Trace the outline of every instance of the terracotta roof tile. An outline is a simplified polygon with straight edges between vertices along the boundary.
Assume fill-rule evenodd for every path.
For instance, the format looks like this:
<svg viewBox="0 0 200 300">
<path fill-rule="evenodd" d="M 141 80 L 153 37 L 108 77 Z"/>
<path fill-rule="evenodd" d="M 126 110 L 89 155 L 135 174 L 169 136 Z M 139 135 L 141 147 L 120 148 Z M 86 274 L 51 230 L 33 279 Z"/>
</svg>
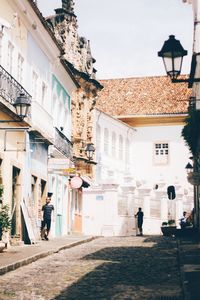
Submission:
<svg viewBox="0 0 200 300">
<path fill-rule="evenodd" d="M 97 101 L 97 108 L 113 116 L 131 115 L 168 114 L 187 113 L 188 100 L 191 95 L 191 89 L 188 89 L 188 83 L 171 83 L 171 80 L 165 76 L 156 76 L 154 77 L 146 77 L 128 78 L 104 80 L 100 80 L 100 82 L 104 87 L 99 93 Z M 186 78 L 186 76 L 181 76 L 182 78 Z"/>
</svg>

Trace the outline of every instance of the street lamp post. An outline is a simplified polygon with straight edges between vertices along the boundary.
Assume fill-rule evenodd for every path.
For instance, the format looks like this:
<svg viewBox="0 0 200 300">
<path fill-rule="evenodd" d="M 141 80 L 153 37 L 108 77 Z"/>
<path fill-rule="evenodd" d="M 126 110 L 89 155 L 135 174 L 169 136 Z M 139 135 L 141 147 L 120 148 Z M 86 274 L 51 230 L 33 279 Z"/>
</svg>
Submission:
<svg viewBox="0 0 200 300">
<path fill-rule="evenodd" d="M 183 58 L 187 54 L 187 50 L 183 48 L 179 40 L 176 40 L 174 35 L 170 35 L 168 40 L 164 42 L 164 43 L 161 49 L 158 53 L 158 57 L 162 57 L 167 75 L 171 78 L 172 83 L 188 82 L 188 87 L 191 88 L 194 82 L 200 82 L 200 78 L 195 78 L 195 74 L 197 62 L 197 57 L 200 53 L 194 53 L 192 57 L 191 65 L 191 69 L 189 78 L 185 79 L 179 79 L 178 76 L 180 75 L 182 66 Z M 199 219 L 200 221 L 199 212 L 199 194 L 200 176 L 198 164 L 196 155 L 195 153 L 193 161 L 193 167 L 191 164 L 187 164 L 186 169 L 188 173 L 188 180 L 194 187 L 194 201 L 195 225 L 200 229 Z M 196 110 L 196 99 L 197 98 L 193 97 L 193 101 L 194 100 L 192 104 Z"/>
</svg>

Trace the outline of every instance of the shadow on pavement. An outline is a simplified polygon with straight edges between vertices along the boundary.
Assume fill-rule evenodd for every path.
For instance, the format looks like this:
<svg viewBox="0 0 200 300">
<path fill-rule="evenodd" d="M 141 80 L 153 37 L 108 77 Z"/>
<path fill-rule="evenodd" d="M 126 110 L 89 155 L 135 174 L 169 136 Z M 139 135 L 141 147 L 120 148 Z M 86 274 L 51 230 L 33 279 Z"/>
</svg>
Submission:
<svg viewBox="0 0 200 300">
<path fill-rule="evenodd" d="M 67 299 L 81 300 L 86 299 L 141 299 L 162 299 L 157 297 L 161 295 L 180 295 L 180 279 L 178 271 L 176 241 L 170 238 L 155 237 L 151 237 L 144 240 L 144 247 L 106 247 L 101 250 L 86 256 L 81 260 L 96 261 L 99 265 L 65 290 L 55 298 L 56 300 Z M 175 298 L 168 298 L 171 299 L 182 299 L 177 297 Z"/>
</svg>

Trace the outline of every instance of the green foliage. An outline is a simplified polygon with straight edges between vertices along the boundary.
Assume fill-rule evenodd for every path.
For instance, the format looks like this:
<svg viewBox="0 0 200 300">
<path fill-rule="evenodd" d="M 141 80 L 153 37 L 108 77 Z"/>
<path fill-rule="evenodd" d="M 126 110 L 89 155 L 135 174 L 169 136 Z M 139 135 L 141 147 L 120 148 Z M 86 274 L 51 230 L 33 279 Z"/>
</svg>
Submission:
<svg viewBox="0 0 200 300">
<path fill-rule="evenodd" d="M 175 224 L 175 220 L 172 219 L 168 221 L 168 225 L 172 225 Z"/>
<path fill-rule="evenodd" d="M 183 137 L 193 156 L 197 156 L 200 150 L 200 144 L 199 146 L 200 136 L 200 110 L 189 110 L 189 114 L 187 118 L 185 119 L 186 123 L 183 129 L 182 128 L 181 136 Z"/>
<path fill-rule="evenodd" d="M 3 194 L 4 188 L 2 184 L 0 184 L 0 198 L 2 198 Z"/>
<path fill-rule="evenodd" d="M 162 222 L 162 226 L 166 226 L 175 225 L 175 220 L 172 219 L 165 222 Z"/>
<path fill-rule="evenodd" d="M 7 205 L 3 205 L 0 209 L 0 233 L 4 231 L 6 231 L 10 229 L 11 227 L 11 220 L 9 214 L 9 206 Z"/>
<path fill-rule="evenodd" d="M 168 222 L 162 222 L 162 226 L 167 226 L 168 224 Z"/>
</svg>

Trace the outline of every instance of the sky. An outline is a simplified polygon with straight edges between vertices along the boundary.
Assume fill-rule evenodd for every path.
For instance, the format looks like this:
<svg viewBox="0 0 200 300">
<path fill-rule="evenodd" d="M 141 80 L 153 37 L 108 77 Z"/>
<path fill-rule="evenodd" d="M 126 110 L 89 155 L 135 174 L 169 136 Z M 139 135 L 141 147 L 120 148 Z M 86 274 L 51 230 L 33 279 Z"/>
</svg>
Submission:
<svg viewBox="0 0 200 300">
<path fill-rule="evenodd" d="M 188 74 L 190 70 L 193 36 L 193 14 L 191 5 L 183 3 L 182 0 L 83 0 L 75 0 L 74 12 L 78 20 L 78 30 L 79 36 L 83 36 L 90 40 L 92 55 L 96 60 L 94 66 L 97 71 L 97 79 L 125 78 L 130 77 L 155 76 L 166 75 L 162 59 L 157 56 L 157 52 L 160 51 L 165 40 L 172 34 L 180 41 L 184 49 L 188 50 L 188 54 L 184 59 L 183 63 L 182 74 Z M 54 9 L 62 7 L 61 0 L 38 0 L 38 6 L 44 17 L 54 14 Z"/>
</svg>

